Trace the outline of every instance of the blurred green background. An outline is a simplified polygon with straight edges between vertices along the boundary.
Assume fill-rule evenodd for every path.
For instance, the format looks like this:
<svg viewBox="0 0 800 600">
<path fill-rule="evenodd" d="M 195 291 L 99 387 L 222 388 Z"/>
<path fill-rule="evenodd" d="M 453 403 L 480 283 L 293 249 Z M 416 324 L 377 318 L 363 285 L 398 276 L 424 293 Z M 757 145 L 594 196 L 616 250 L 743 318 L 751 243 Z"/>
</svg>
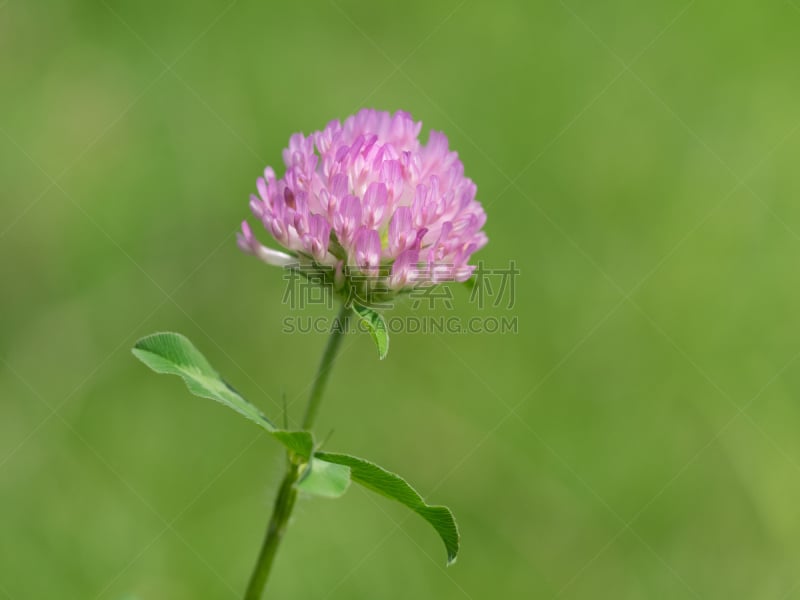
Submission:
<svg viewBox="0 0 800 600">
<path fill-rule="evenodd" d="M 432 531 L 402 508 L 354 488 L 341 501 L 302 500 L 268 587 L 274 598 L 704 598 L 800 599 L 800 371 L 798 329 L 800 234 L 800 109 L 800 2 L 576 0 L 528 2 L 297 2 L 0 1 L 0 181 L 0 599 L 235 599 L 241 595 L 264 529 L 282 459 L 278 445 L 224 408 L 188 395 L 178 380 L 151 375 L 128 351 L 137 337 L 164 328 L 186 333 L 240 390 L 276 418 L 281 396 L 302 397 L 324 343 L 324 335 L 284 335 L 281 274 L 236 251 L 234 235 L 263 166 L 280 164 L 280 153 L 292 131 L 309 132 L 364 107 L 408 110 L 426 126 L 446 131 L 486 205 L 490 243 L 480 255 L 489 266 L 518 262 L 516 306 L 479 311 L 457 287 L 455 314 L 518 317 L 518 335 L 394 335 L 389 359 L 379 363 L 368 336 L 349 337 L 322 410 L 318 432 L 335 431 L 328 447 L 368 457 L 407 476 L 430 501 L 450 505 L 461 522 L 463 550 L 456 566 L 444 569 L 444 550 Z"/>
</svg>

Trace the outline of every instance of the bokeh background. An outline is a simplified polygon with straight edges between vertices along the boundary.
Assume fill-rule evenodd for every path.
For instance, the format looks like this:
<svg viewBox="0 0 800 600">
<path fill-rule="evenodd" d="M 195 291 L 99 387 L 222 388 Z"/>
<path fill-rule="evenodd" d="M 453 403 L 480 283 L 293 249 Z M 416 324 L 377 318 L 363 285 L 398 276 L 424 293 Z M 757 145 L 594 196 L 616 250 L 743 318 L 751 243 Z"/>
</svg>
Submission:
<svg viewBox="0 0 800 600">
<path fill-rule="evenodd" d="M 800 598 L 800 285 L 800 133 L 800 3 L 780 0 L 762 2 L 589 0 L 402 2 L 173 2 L 4 0 L 0 13 L 0 599 L 232 599 L 241 597 L 265 524 L 282 460 L 279 446 L 228 410 L 188 395 L 178 379 L 152 376 L 128 351 L 137 337 L 163 328 L 186 333 L 239 389 L 277 419 L 284 394 L 296 419 L 325 336 L 284 334 L 281 274 L 236 251 L 234 235 L 262 167 L 276 164 L 291 132 L 315 130 L 362 107 L 404 109 L 450 137 L 487 208 L 490 243 L 480 256 L 489 266 L 519 266 L 514 307 L 475 307 L 463 287 L 454 288 L 454 315 L 517 317 L 520 331 L 511 335 L 394 335 L 389 359 L 379 363 L 367 335 L 348 337 L 317 430 L 334 432 L 328 447 L 368 457 L 407 476 L 430 501 L 451 505 L 461 524 L 463 551 L 456 565 L 445 570 L 443 548 L 433 532 L 403 508 L 354 488 L 341 501 L 302 500 L 268 588 L 276 598 L 586 598 Z M 303 314 L 324 316 L 326 308 L 312 305 Z"/>
</svg>

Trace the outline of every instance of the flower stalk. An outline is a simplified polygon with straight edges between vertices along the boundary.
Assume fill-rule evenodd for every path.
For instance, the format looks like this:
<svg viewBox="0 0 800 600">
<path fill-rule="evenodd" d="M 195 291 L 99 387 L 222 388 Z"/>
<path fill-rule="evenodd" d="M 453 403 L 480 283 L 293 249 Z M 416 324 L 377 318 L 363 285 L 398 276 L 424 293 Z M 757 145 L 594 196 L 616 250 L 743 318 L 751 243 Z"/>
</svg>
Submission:
<svg viewBox="0 0 800 600">
<path fill-rule="evenodd" d="M 265 537 L 243 600 L 260 600 L 267 582 L 279 545 L 285 534 L 297 497 L 296 484 L 300 474 L 301 465 L 293 456 L 287 455 L 287 469 L 277 494 Z M 346 333 L 351 309 L 344 302 L 334 322 L 313 383 L 301 429 L 310 430 L 316 418 L 330 373 L 341 346 L 342 341 Z"/>
<path fill-rule="evenodd" d="M 277 550 L 286 530 L 296 500 L 297 492 L 295 486 L 299 471 L 299 466 L 291 461 L 288 461 L 287 471 L 281 484 L 275 502 L 265 537 L 244 597 L 245 600 L 260 600 L 272 566 Z"/>
</svg>

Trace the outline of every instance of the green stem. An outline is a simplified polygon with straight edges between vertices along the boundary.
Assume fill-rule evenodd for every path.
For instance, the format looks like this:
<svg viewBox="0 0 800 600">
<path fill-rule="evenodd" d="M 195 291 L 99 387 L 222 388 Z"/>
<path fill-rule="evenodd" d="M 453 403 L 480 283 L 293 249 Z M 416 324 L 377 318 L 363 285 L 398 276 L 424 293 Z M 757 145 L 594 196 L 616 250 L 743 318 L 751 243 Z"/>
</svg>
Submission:
<svg viewBox="0 0 800 600">
<path fill-rule="evenodd" d="M 268 529 L 245 595 L 245 600 L 260 600 L 265 585 L 279 545 L 284 534 L 296 500 L 297 491 L 294 485 L 298 476 L 298 465 L 290 462 L 274 503 L 273 511 L 269 522 Z"/>
<path fill-rule="evenodd" d="M 351 309 L 343 303 L 334 323 L 312 387 L 302 425 L 302 430 L 310 430 L 315 420 L 328 378 L 346 331 Z"/>
<path fill-rule="evenodd" d="M 286 472 L 274 503 L 273 510 L 261 549 L 243 600 L 260 600 L 279 545 L 285 533 L 297 496 L 295 484 L 299 476 L 300 465 L 290 458 Z M 313 383 L 301 429 L 309 430 L 314 423 L 329 375 L 345 334 L 351 309 L 343 304 L 333 326 Z"/>
</svg>

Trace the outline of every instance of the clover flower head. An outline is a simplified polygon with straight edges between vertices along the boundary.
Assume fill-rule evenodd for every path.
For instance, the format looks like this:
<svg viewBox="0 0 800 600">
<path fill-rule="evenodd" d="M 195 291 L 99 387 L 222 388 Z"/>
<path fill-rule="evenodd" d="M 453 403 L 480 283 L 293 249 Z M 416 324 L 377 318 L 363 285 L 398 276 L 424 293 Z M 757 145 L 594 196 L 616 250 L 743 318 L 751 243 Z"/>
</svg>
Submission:
<svg viewBox="0 0 800 600">
<path fill-rule="evenodd" d="M 341 122 L 335 121 L 308 136 L 293 134 L 282 156 L 287 170 L 281 179 L 270 166 L 257 181 L 258 195 L 251 195 L 250 206 L 253 215 L 286 251 L 273 250 L 257 241 L 246 220 L 237 241 L 242 250 L 272 265 L 295 268 L 303 272 L 328 272 L 337 291 L 359 292 L 361 298 L 382 299 L 419 285 L 468 280 L 475 267 L 468 264 L 472 254 L 488 243 L 483 228 L 487 217 L 476 197 L 476 185 L 464 175 L 464 167 L 443 133 L 431 131 L 426 145 L 418 140 L 422 124 L 403 111 L 391 113 L 365 109 Z"/>
</svg>

